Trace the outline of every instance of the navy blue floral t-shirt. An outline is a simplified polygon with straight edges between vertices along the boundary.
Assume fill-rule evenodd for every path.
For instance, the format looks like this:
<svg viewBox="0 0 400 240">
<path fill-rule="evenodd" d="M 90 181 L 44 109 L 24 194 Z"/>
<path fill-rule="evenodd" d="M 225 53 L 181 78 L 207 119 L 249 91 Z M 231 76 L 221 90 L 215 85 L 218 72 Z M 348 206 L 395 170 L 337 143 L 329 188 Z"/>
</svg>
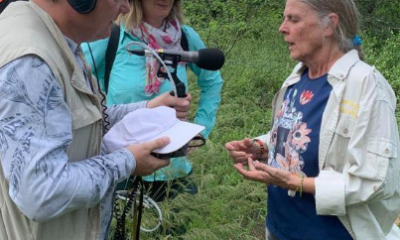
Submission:
<svg viewBox="0 0 400 240">
<path fill-rule="evenodd" d="M 287 89 L 279 114 L 271 132 L 270 147 L 271 145 L 269 160 L 268 164 L 273 167 L 292 172 L 294 174 L 303 174 L 309 177 L 315 177 L 319 175 L 318 160 L 318 156 L 319 136 L 323 112 L 326 106 L 332 88 L 327 79 L 327 74 L 316 79 L 310 79 L 307 70 L 305 70 L 299 82 Z M 340 221 L 336 216 L 317 216 L 316 211 L 315 200 L 312 194 L 303 193 L 300 199 L 298 192 L 295 197 L 288 196 L 288 190 L 271 185 L 268 185 L 268 205 L 267 226 L 270 232 L 280 240 L 351 240 L 352 238 Z"/>
</svg>

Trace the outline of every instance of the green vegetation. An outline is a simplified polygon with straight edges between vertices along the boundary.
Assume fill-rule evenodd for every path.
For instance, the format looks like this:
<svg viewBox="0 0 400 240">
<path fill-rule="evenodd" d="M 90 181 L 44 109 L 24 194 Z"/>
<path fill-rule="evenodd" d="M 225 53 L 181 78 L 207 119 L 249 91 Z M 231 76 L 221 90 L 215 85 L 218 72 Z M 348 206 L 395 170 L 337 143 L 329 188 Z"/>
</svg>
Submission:
<svg viewBox="0 0 400 240">
<path fill-rule="evenodd" d="M 278 31 L 284 5 L 284 0 L 185 0 L 186 23 L 196 29 L 209 47 L 219 47 L 228 55 L 222 72 L 225 82 L 216 126 L 206 146 L 199 149 L 190 156 L 194 166 L 193 178 L 199 188 L 199 193 L 195 195 L 182 194 L 173 200 L 163 202 L 161 206 L 164 216 L 163 226 L 161 232 L 154 234 L 141 233 L 141 239 L 156 239 L 217 240 L 226 239 L 239 240 L 264 239 L 266 206 L 266 196 L 265 185 L 244 180 L 235 170 L 224 149 L 224 144 L 229 141 L 264 134 L 270 128 L 271 100 L 296 63 L 289 58 L 287 47 Z M 400 92 L 400 35 L 398 30 L 400 26 L 400 11 L 397 1 L 374 0 L 368 1 L 357 1 L 365 19 L 361 35 L 367 62 L 377 67 L 392 85 L 399 98 Z M 191 92 L 196 103 L 199 93 L 195 81 L 192 75 Z M 400 125 L 400 107 L 396 112 Z"/>
</svg>

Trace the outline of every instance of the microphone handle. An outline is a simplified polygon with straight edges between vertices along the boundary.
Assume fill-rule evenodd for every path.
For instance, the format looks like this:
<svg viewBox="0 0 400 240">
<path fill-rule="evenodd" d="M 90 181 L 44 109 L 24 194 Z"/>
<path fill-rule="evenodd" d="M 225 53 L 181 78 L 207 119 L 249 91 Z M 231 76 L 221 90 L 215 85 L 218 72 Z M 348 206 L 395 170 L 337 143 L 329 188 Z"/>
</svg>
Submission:
<svg viewBox="0 0 400 240">
<path fill-rule="evenodd" d="M 178 82 L 180 83 L 176 84 L 177 95 L 178 95 L 177 97 L 181 98 L 185 98 L 187 96 L 185 86 L 182 82 Z M 171 96 L 175 96 L 175 94 L 173 90 L 171 90 L 170 93 Z"/>
</svg>

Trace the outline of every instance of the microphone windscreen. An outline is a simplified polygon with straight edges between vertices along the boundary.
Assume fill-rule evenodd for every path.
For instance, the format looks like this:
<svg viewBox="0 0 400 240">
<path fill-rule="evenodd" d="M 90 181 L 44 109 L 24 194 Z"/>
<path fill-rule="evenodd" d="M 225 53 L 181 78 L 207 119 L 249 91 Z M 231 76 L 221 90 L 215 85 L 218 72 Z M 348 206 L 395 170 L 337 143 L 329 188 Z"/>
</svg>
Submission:
<svg viewBox="0 0 400 240">
<path fill-rule="evenodd" d="M 225 59 L 224 53 L 220 50 L 216 48 L 203 48 L 205 49 L 201 49 L 198 51 L 199 55 L 199 59 L 196 63 L 196 65 L 200 68 L 207 70 L 214 70 L 212 71 L 219 70 L 223 66 Z"/>
</svg>

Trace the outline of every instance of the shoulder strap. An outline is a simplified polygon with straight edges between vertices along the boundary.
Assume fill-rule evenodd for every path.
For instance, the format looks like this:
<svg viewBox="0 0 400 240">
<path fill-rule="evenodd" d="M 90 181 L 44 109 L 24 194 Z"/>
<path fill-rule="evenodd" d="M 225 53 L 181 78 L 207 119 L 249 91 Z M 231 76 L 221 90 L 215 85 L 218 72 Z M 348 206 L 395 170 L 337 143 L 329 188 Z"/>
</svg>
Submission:
<svg viewBox="0 0 400 240">
<path fill-rule="evenodd" d="M 111 70 L 116 56 L 117 49 L 118 49 L 120 33 L 120 29 L 119 25 L 113 24 L 111 31 L 111 33 L 107 47 L 105 55 L 105 67 L 104 84 L 105 92 L 107 95 Z"/>
<path fill-rule="evenodd" d="M 182 48 L 184 51 L 188 51 L 189 50 L 189 46 L 187 38 L 185 33 L 181 27 L 182 36 L 181 39 L 181 43 L 180 43 Z"/>
</svg>

